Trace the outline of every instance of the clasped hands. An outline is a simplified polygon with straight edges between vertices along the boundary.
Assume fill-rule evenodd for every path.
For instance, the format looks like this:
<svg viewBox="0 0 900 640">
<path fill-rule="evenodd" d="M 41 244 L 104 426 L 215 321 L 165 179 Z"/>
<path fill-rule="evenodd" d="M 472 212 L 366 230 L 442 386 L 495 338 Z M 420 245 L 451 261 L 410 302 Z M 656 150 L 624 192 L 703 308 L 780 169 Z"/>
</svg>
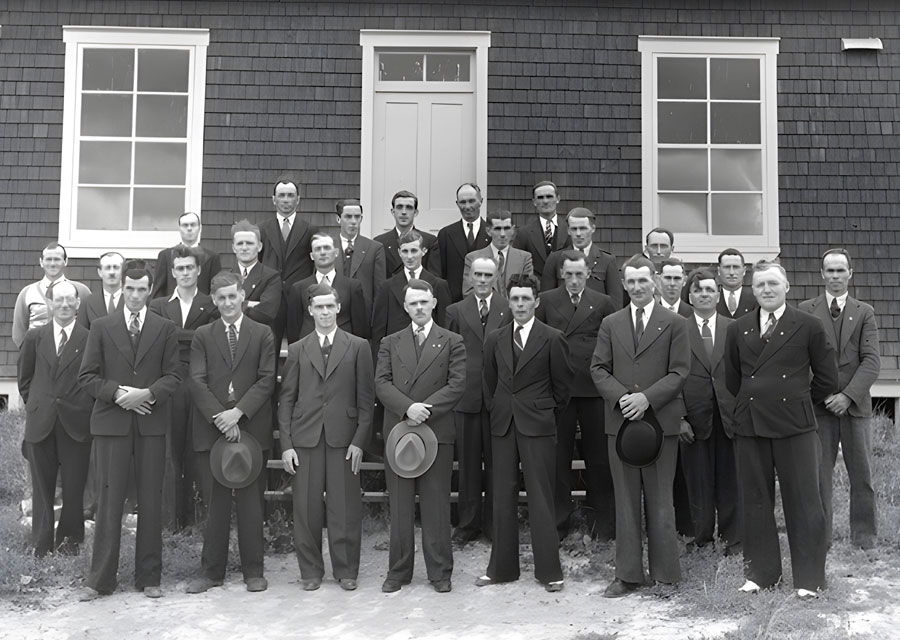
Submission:
<svg viewBox="0 0 900 640">
<path fill-rule="evenodd" d="M 850 398 L 845 394 L 839 391 L 838 393 L 829 395 L 824 402 L 825 408 L 834 414 L 840 416 L 846 414 L 852 402 Z"/>
<path fill-rule="evenodd" d="M 114 401 L 120 408 L 130 411 L 134 411 L 140 415 L 149 415 L 152 410 L 152 406 L 155 402 L 155 397 L 149 389 L 143 388 L 137 388 L 125 385 L 120 385 L 114 395 Z"/>
<path fill-rule="evenodd" d="M 624 417 L 629 420 L 641 420 L 645 412 L 650 406 L 649 401 L 641 391 L 636 393 L 626 393 L 619 399 L 618 403 Z"/>
<path fill-rule="evenodd" d="M 214 424 L 219 431 L 225 435 L 226 439 L 230 442 L 240 442 L 240 431 L 238 422 L 244 414 L 236 406 L 213 415 L 213 420 Z"/>
</svg>

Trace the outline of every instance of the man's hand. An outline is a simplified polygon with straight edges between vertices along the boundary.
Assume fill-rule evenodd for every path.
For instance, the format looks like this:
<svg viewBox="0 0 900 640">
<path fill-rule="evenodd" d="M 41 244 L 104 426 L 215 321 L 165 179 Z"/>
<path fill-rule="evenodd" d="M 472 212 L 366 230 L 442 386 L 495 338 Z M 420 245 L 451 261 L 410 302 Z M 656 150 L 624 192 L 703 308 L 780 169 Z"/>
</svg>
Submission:
<svg viewBox="0 0 900 640">
<path fill-rule="evenodd" d="M 434 405 L 416 402 L 411 405 L 407 410 L 408 422 L 412 425 L 418 425 L 424 422 L 431 416 L 429 409 Z"/>
<path fill-rule="evenodd" d="M 281 457 L 284 468 L 285 471 L 292 475 L 296 473 L 296 469 L 300 463 L 295 449 L 289 448 L 283 452 Z"/>
<path fill-rule="evenodd" d="M 354 475 L 358 474 L 363 455 L 362 449 L 356 445 L 350 444 L 347 451 L 346 460 L 350 460 L 351 464 L 351 469 Z"/>
<path fill-rule="evenodd" d="M 680 422 L 680 430 L 679 437 L 681 441 L 687 444 L 692 444 L 695 440 L 695 436 L 691 426 L 683 417 Z"/>
<path fill-rule="evenodd" d="M 213 418 L 215 426 L 223 433 L 232 428 L 237 428 L 238 422 L 243 415 L 243 414 L 237 407 L 226 410 L 214 415 Z"/>
<path fill-rule="evenodd" d="M 225 437 L 228 442 L 240 442 L 241 437 L 239 427 L 235 425 L 224 432 Z"/>
<path fill-rule="evenodd" d="M 152 405 L 155 401 L 155 398 L 150 390 L 122 386 L 116 392 L 114 398 L 115 403 L 120 407 L 126 410 L 134 411 L 142 415 L 147 415 L 151 413 Z"/>
<path fill-rule="evenodd" d="M 845 415 L 853 401 L 848 396 L 841 392 L 838 393 L 828 396 L 825 400 L 824 404 L 827 409 L 836 415 Z"/>
<path fill-rule="evenodd" d="M 637 393 L 629 393 L 622 396 L 619 400 L 619 405 L 625 418 L 631 420 L 639 420 L 643 417 L 644 413 L 650 406 L 649 402 L 643 393 L 639 392 Z"/>
</svg>

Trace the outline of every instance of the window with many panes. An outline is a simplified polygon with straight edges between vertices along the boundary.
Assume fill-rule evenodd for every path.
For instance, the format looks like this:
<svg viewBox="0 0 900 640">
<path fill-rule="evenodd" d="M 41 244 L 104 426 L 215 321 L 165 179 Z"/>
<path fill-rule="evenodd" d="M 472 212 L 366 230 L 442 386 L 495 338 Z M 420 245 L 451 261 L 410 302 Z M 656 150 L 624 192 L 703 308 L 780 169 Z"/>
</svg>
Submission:
<svg viewBox="0 0 900 640">
<path fill-rule="evenodd" d="M 69 248 L 72 255 L 97 255 L 100 249 L 119 246 L 127 255 L 153 257 L 160 247 L 171 243 L 176 217 L 186 211 L 200 212 L 205 72 L 208 31 L 200 29 L 162 29 L 65 27 L 66 71 L 61 192 L 60 241 Z"/>
<path fill-rule="evenodd" d="M 757 38 L 647 37 L 638 38 L 642 57 L 642 114 L 643 231 L 660 226 L 675 232 L 678 256 L 693 262 L 714 261 L 720 249 L 732 246 L 741 249 L 750 260 L 778 254 L 776 75 L 777 39 Z"/>
</svg>

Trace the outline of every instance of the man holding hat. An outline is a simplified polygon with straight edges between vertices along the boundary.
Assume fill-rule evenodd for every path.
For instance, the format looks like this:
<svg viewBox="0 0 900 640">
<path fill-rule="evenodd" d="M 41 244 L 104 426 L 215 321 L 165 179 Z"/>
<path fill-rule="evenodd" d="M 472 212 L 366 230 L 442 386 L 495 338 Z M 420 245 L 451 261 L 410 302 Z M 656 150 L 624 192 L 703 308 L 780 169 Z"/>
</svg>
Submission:
<svg viewBox="0 0 900 640">
<path fill-rule="evenodd" d="M 403 306 L 412 321 L 411 325 L 383 338 L 378 353 L 375 382 L 377 396 L 384 406 L 385 472 L 390 501 L 391 528 L 388 574 L 382 586 L 384 592 L 394 592 L 412 580 L 415 547 L 414 534 L 415 494 L 420 496 L 423 553 L 429 580 L 437 593 L 450 592 L 453 567 L 450 520 L 450 492 L 455 424 L 452 410 L 464 393 L 466 376 L 466 352 L 462 337 L 441 327 L 431 319 L 436 303 L 431 285 L 423 280 L 413 279 L 406 286 Z"/>
<path fill-rule="evenodd" d="M 290 346 L 281 388 L 278 414 L 283 466 L 293 477 L 294 542 L 304 590 L 313 591 L 320 587 L 324 572 L 322 553 L 322 531 L 327 521 L 332 570 L 342 589 L 350 591 L 357 588 L 361 543 L 362 505 L 358 473 L 363 453 L 362 447 L 369 439 L 372 426 L 374 399 L 374 372 L 369 342 L 338 327 L 337 320 L 341 306 L 340 294 L 328 284 L 313 284 L 306 291 L 307 309 L 315 324 L 315 330 Z M 322 498 L 326 494 L 327 518 Z"/>
<path fill-rule="evenodd" d="M 614 483 L 616 523 L 616 560 L 615 579 L 605 590 L 604 597 L 621 597 L 641 587 L 645 581 L 642 557 L 641 506 L 645 503 L 651 580 L 672 585 L 681 579 L 673 502 L 673 488 L 681 419 L 686 413 L 680 394 L 690 370 L 690 346 L 685 319 L 655 303 L 654 296 L 656 285 L 654 264 L 647 257 L 636 254 L 623 265 L 623 283 L 631 301 L 627 307 L 604 318 L 601 324 L 591 365 L 592 377 L 605 401 L 605 427 L 609 442 L 610 469 Z M 642 434 L 647 429 L 658 434 L 645 450 Z"/>
<path fill-rule="evenodd" d="M 275 346 L 270 328 L 243 315 L 244 292 L 239 274 L 223 271 L 212 278 L 210 289 L 221 319 L 196 330 L 191 347 L 190 386 L 195 406 L 193 430 L 193 442 L 200 464 L 209 464 L 213 476 L 202 555 L 202 576 L 191 581 L 187 588 L 187 593 L 201 593 L 223 584 L 227 560 L 232 498 L 236 504 L 241 567 L 247 590 L 254 592 L 267 590 L 267 582 L 263 575 L 263 494 L 266 476 L 262 471 L 267 450 L 272 446 L 272 396 L 275 384 Z"/>
</svg>

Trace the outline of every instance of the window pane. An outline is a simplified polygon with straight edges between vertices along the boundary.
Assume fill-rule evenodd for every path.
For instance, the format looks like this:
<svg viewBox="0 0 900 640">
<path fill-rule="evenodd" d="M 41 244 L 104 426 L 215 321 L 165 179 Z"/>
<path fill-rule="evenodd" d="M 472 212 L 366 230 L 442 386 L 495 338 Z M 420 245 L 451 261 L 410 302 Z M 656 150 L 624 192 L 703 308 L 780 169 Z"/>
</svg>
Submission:
<svg viewBox="0 0 900 640">
<path fill-rule="evenodd" d="M 78 191 L 77 226 L 78 230 L 128 230 L 129 204 L 129 188 L 80 187 Z"/>
<path fill-rule="evenodd" d="M 760 144 L 761 138 L 760 103 L 711 103 L 710 107 L 711 129 L 712 144 Z"/>
<path fill-rule="evenodd" d="M 379 79 L 383 81 L 423 81 L 423 61 L 424 55 L 420 53 L 409 54 L 405 53 L 393 53 L 389 54 L 383 53 L 379 55 Z"/>
<path fill-rule="evenodd" d="M 134 68 L 134 49 L 84 49 L 83 55 L 82 86 L 84 90 L 132 91 L 134 86 L 133 78 Z"/>
<path fill-rule="evenodd" d="M 747 100 L 758 100 L 760 96 L 760 61 L 755 59 L 719 59 L 715 58 L 710 60 L 710 93 L 712 99 Z"/>
<path fill-rule="evenodd" d="M 692 149 L 660 149 L 658 155 L 658 190 L 708 190 L 707 165 L 707 151 Z"/>
<path fill-rule="evenodd" d="M 190 54 L 187 50 L 143 49 L 138 51 L 138 91 L 159 92 L 187 92 Z"/>
<path fill-rule="evenodd" d="M 671 230 L 676 234 L 680 232 L 707 233 L 706 194 L 659 194 L 659 214 L 660 226 Z"/>
<path fill-rule="evenodd" d="M 135 149 L 135 184 L 151 184 L 184 185 L 186 181 L 186 144 L 180 143 L 145 143 L 137 142 Z"/>
<path fill-rule="evenodd" d="M 82 94 L 81 123 L 81 136 L 101 136 L 130 137 L 132 133 L 132 96 L 117 94 Z"/>
<path fill-rule="evenodd" d="M 706 115 L 706 103 L 658 102 L 658 143 L 680 143 L 699 144 L 706 143 L 706 132 L 707 128 Z"/>
<path fill-rule="evenodd" d="M 171 228 L 171 222 L 179 213 L 183 213 L 185 209 L 185 188 L 166 189 L 162 188 L 134 188 L 134 197 L 133 230 L 138 231 L 152 231 L 167 230 Z"/>
<path fill-rule="evenodd" d="M 470 56 L 466 54 L 428 54 L 426 58 L 427 81 L 436 81 L 467 82 L 470 78 Z"/>
<path fill-rule="evenodd" d="M 188 96 L 156 95 L 139 95 L 137 99 L 136 136 L 159 137 L 171 137 L 184 138 L 187 134 L 187 126 Z"/>
<path fill-rule="evenodd" d="M 761 235 L 763 231 L 762 206 L 762 194 L 712 194 L 712 235 Z"/>
<path fill-rule="evenodd" d="M 80 145 L 79 172 L 79 183 L 114 184 L 129 184 L 131 180 L 131 142 L 101 142 L 83 141 Z"/>
<path fill-rule="evenodd" d="M 722 149 L 720 150 L 712 150 L 711 164 L 712 170 L 712 190 L 733 191 L 762 191 L 762 180 L 761 151 L 754 150 Z"/>
<path fill-rule="evenodd" d="M 658 86 L 658 99 L 706 99 L 706 58 L 657 58 Z"/>
</svg>

